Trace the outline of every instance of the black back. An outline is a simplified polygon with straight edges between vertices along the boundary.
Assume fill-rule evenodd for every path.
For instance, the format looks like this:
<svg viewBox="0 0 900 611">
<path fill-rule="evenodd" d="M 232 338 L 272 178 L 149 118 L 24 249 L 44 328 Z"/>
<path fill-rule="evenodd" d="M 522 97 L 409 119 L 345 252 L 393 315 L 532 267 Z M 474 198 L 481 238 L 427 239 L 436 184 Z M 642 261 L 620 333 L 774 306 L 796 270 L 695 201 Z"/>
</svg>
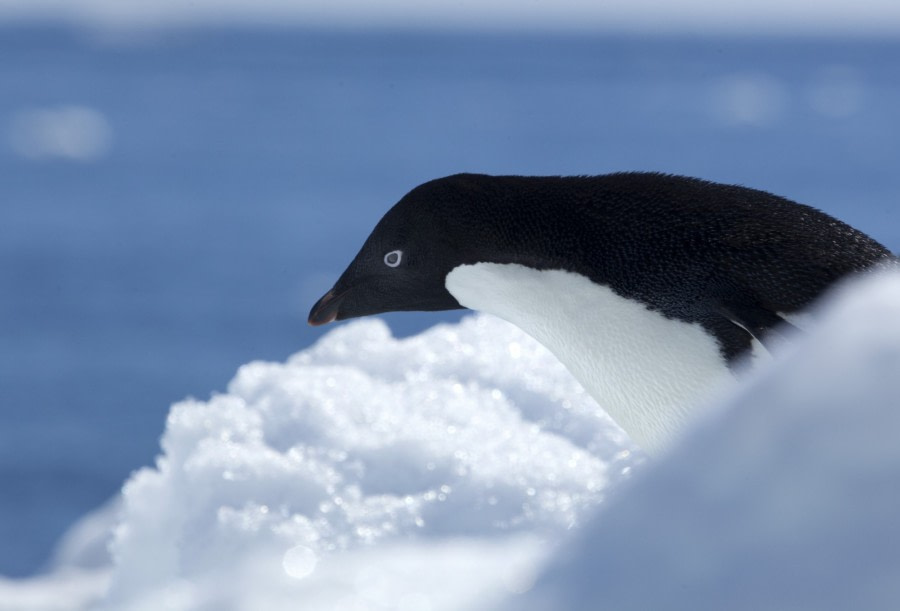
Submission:
<svg viewBox="0 0 900 611">
<path fill-rule="evenodd" d="M 820 211 L 762 191 L 689 178 L 649 173 L 621 173 L 591 177 L 528 177 L 461 174 L 430 182 L 411 191 L 383 220 L 388 226 L 395 211 L 400 217 L 420 216 L 428 220 L 420 226 L 447 256 L 446 271 L 459 264 L 483 261 L 521 264 L 540 269 L 564 269 L 579 273 L 672 318 L 700 323 L 717 336 L 725 356 L 731 361 L 749 347 L 752 334 L 763 342 L 782 320 L 777 314 L 794 312 L 807 306 L 840 278 L 893 258 L 889 251 L 868 236 Z"/>
</svg>

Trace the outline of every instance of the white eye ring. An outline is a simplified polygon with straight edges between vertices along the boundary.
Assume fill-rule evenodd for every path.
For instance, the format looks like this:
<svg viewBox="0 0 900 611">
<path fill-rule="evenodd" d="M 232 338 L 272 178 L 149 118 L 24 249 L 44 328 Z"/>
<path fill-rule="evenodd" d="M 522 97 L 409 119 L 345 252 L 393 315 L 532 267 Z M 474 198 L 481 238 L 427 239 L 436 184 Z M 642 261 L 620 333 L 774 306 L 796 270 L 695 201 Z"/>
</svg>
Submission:
<svg viewBox="0 0 900 611">
<path fill-rule="evenodd" d="M 402 256 L 403 254 L 402 250 L 394 250 L 387 253 L 384 257 L 384 263 L 388 266 L 394 268 L 399 266 L 402 260 Z"/>
</svg>

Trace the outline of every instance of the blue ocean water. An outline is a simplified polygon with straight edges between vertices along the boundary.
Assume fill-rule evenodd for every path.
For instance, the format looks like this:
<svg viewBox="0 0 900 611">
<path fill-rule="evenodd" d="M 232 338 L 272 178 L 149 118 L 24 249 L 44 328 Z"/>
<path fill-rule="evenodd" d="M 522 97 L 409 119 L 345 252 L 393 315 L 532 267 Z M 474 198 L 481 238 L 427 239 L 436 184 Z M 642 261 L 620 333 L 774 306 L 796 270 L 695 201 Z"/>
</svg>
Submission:
<svg viewBox="0 0 900 611">
<path fill-rule="evenodd" d="M 900 250 L 900 40 L 675 37 L 408 32 L 331 32 L 288 29 L 246 30 L 185 30 L 113 36 L 56 28 L 0 28 L 0 574 L 25 575 L 43 567 L 56 539 L 72 521 L 116 492 L 130 471 L 153 462 L 170 403 L 224 389 L 238 365 L 256 359 L 282 359 L 313 342 L 325 330 L 306 327 L 307 310 L 343 269 L 381 214 L 410 188 L 427 179 L 460 171 L 536 174 L 586 174 L 635 169 L 680 173 L 763 188 L 824 209 Z M 29 150 L 20 143 L 31 116 L 72 107 L 87 109 L 102 121 L 109 142 L 90 156 Z M 409 334 L 459 313 L 387 316 L 396 333 Z"/>
</svg>

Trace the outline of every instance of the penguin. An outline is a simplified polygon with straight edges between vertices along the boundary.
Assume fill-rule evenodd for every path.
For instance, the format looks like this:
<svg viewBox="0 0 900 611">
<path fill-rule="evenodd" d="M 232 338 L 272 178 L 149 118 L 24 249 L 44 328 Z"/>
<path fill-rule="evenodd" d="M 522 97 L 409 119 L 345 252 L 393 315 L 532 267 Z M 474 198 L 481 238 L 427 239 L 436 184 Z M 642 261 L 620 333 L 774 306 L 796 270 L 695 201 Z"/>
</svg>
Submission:
<svg viewBox="0 0 900 611">
<path fill-rule="evenodd" d="M 393 311 L 431 311 L 467 308 L 491 313 L 520 327 L 553 352 L 604 410 L 649 454 L 663 450 L 712 392 L 733 383 L 750 355 L 770 349 L 792 333 L 791 322 L 841 278 L 896 261 L 890 251 L 867 235 L 814 208 L 760 190 L 659 173 L 627 172 L 593 176 L 502 176 L 458 174 L 426 182 L 409 192 L 384 215 L 333 287 L 312 307 L 308 321 L 312 325 Z"/>
</svg>

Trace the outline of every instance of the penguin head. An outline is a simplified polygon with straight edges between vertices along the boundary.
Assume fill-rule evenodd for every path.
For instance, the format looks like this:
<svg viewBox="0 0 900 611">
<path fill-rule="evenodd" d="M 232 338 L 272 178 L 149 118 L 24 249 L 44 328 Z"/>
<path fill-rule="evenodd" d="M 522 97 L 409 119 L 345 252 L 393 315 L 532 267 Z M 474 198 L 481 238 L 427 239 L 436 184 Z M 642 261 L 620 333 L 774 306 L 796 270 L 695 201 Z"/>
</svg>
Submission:
<svg viewBox="0 0 900 611">
<path fill-rule="evenodd" d="M 474 255 L 467 239 L 462 239 L 467 223 L 463 220 L 470 211 L 467 202 L 465 181 L 453 176 L 420 185 L 405 196 L 380 220 L 356 256 L 332 288 L 312 308 L 307 322 L 312 325 L 320 325 L 339 320 L 394 311 L 431 311 L 463 308 L 445 287 L 445 278 L 454 267 L 470 261 Z"/>
</svg>

